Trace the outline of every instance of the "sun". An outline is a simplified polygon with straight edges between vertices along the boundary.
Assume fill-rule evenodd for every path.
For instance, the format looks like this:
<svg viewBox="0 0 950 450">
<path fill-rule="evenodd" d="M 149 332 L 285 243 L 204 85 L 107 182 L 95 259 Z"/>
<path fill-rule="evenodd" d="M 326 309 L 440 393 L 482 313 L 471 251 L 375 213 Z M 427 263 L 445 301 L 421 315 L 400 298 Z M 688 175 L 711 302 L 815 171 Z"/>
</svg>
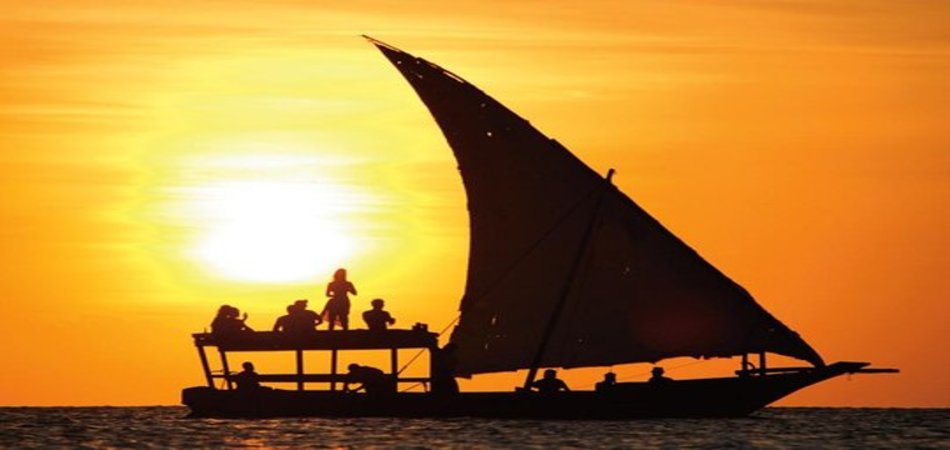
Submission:
<svg viewBox="0 0 950 450">
<path fill-rule="evenodd" d="M 207 228 L 193 247 L 192 254 L 219 275 L 232 279 L 253 282 L 280 282 L 301 281 L 324 275 L 344 263 L 354 250 L 354 244 L 343 213 L 346 208 L 340 187 L 311 181 L 251 181 L 223 181 L 197 188 L 203 214 L 207 216 Z"/>
</svg>

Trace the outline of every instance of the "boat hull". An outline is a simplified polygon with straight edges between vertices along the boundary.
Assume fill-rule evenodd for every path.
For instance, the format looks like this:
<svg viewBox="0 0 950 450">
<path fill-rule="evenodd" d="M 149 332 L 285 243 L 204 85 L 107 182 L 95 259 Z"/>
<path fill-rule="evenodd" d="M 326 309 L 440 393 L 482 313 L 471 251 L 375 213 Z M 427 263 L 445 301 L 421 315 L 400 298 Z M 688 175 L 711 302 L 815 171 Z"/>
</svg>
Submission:
<svg viewBox="0 0 950 450">
<path fill-rule="evenodd" d="M 262 390 L 249 393 L 200 387 L 187 388 L 183 392 L 183 403 L 189 407 L 193 417 L 246 417 L 250 418 L 311 416 L 320 417 L 465 417 L 559 419 L 621 419 L 675 417 L 739 417 L 747 415 L 800 389 L 838 375 L 858 371 L 849 363 L 837 363 L 830 366 L 792 373 L 676 381 L 660 385 L 645 383 L 622 383 L 605 392 L 577 391 L 547 395 L 519 392 L 475 392 L 444 396 L 427 393 L 402 393 L 386 396 L 318 391 Z"/>
</svg>

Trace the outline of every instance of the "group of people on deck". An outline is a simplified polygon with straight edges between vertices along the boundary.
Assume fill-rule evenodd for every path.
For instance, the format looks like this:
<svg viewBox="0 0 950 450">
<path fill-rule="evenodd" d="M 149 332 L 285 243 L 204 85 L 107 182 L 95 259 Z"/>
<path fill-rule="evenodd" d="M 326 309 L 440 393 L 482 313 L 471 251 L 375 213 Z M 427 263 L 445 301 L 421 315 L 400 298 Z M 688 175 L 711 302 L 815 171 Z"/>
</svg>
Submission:
<svg viewBox="0 0 950 450">
<path fill-rule="evenodd" d="M 559 392 L 568 392 L 571 390 L 564 381 L 558 378 L 556 370 L 552 369 L 546 369 L 541 379 L 533 381 L 530 385 L 531 389 L 543 394 L 551 394 Z M 673 380 L 665 375 L 665 371 L 662 367 L 654 366 L 651 370 L 651 377 L 649 380 L 650 385 L 655 386 L 662 386 L 671 383 Z M 614 388 L 617 384 L 617 378 L 615 373 L 611 372 L 606 372 L 602 381 L 596 383 L 595 388 L 596 392 L 607 392 Z"/>
<path fill-rule="evenodd" d="M 308 300 L 300 299 L 286 307 L 286 313 L 275 321 L 272 331 L 288 336 L 304 336 L 316 330 L 322 323 L 328 323 L 328 330 L 334 330 L 337 324 L 343 330 L 349 330 L 350 294 L 357 295 L 356 287 L 347 278 L 346 269 L 337 270 L 326 288 L 327 301 L 321 313 L 308 309 Z M 372 396 L 396 392 L 395 378 L 374 367 L 350 364 L 344 381 L 344 391 L 351 392 L 363 391 Z M 229 305 L 222 305 L 211 323 L 211 331 L 214 336 L 225 338 L 246 336 L 255 331 L 246 324 L 248 315 L 237 308 Z M 454 358 L 454 344 L 449 344 L 441 349 L 435 349 L 432 372 L 432 391 L 458 393 L 458 388 L 453 375 L 456 362 Z M 380 332 L 395 324 L 396 320 L 385 308 L 384 299 L 377 298 L 371 301 L 371 309 L 364 312 L 362 317 L 369 331 Z M 243 362 L 241 371 L 231 377 L 239 391 L 250 392 L 268 388 L 260 385 L 260 378 L 252 362 Z"/>
<path fill-rule="evenodd" d="M 286 307 L 287 314 L 278 318 L 272 329 L 275 332 L 297 335 L 315 330 L 326 321 L 329 330 L 334 330 L 338 324 L 342 330 L 349 330 L 349 315 L 351 307 L 350 294 L 356 295 L 357 291 L 353 283 L 347 280 L 346 270 L 341 268 L 334 273 L 333 280 L 326 286 L 326 295 L 328 299 L 321 313 L 308 309 L 308 300 L 301 299 Z M 211 332 L 218 336 L 233 336 L 255 331 L 246 324 L 247 314 L 242 314 L 238 308 L 228 305 L 222 305 L 211 324 Z M 363 312 L 363 319 L 370 331 L 382 331 L 395 324 L 395 320 L 390 313 L 384 310 L 385 303 L 383 299 L 378 298 L 371 301 L 372 309 Z"/>
<path fill-rule="evenodd" d="M 353 283 L 347 280 L 346 270 L 341 268 L 334 273 L 333 280 L 328 283 L 326 290 L 327 301 L 321 314 L 308 309 L 308 300 L 301 299 L 286 307 L 287 314 L 279 317 L 273 327 L 273 331 L 291 336 L 300 336 L 314 331 L 324 322 L 328 323 L 328 329 L 333 331 L 337 324 L 344 330 L 348 330 L 351 305 L 349 294 L 357 295 L 357 291 Z M 376 368 L 350 363 L 343 391 L 353 392 L 362 390 L 371 395 L 397 392 L 395 379 Z M 453 375 L 458 362 L 455 356 L 456 344 L 450 343 L 440 349 L 435 349 L 433 355 L 432 380 L 432 391 L 439 393 L 459 393 L 459 387 Z M 226 337 L 236 336 L 253 331 L 246 323 L 247 313 L 242 314 L 238 308 L 223 304 L 211 324 L 212 335 Z M 369 331 L 384 331 L 396 321 L 385 309 L 385 301 L 378 298 L 371 301 L 372 309 L 365 311 L 362 317 Z M 547 369 L 541 379 L 530 382 L 530 389 L 542 394 L 549 394 L 571 391 L 566 383 L 558 378 L 555 370 Z M 242 371 L 233 378 L 239 390 L 262 389 L 252 363 L 244 362 Z M 604 379 L 595 386 L 597 392 L 607 392 L 617 384 L 616 375 L 612 372 L 604 374 Z M 663 367 L 653 367 L 650 383 L 654 385 L 662 385 L 673 381 L 665 376 Z M 356 388 L 350 390 L 350 384 L 357 384 Z"/>
<path fill-rule="evenodd" d="M 651 378 L 649 379 L 649 383 L 654 386 L 663 386 L 672 382 L 674 380 L 664 375 L 665 371 L 662 367 L 654 366 L 651 370 Z M 604 379 L 595 385 L 595 390 L 598 392 L 606 392 L 612 390 L 617 383 L 616 373 L 610 372 L 604 373 Z"/>
<path fill-rule="evenodd" d="M 552 369 L 547 369 L 541 379 L 533 381 L 530 386 L 534 390 L 543 394 L 551 394 L 559 392 L 568 392 L 571 390 L 564 381 L 558 378 L 556 370 Z M 651 377 L 648 382 L 654 386 L 659 386 L 666 385 L 674 380 L 664 375 L 665 371 L 662 367 L 656 366 L 651 369 Z M 606 372 L 602 381 L 596 383 L 595 388 L 596 392 L 607 392 L 614 388 L 617 384 L 616 374 L 612 372 Z"/>
</svg>

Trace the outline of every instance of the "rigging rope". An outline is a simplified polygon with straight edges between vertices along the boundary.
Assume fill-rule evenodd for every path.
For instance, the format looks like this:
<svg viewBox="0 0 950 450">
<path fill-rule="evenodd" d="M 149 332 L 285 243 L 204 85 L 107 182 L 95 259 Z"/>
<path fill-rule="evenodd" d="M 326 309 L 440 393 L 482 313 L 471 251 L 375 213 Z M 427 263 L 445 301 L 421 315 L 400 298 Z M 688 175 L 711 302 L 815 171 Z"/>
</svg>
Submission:
<svg viewBox="0 0 950 450">
<path fill-rule="evenodd" d="M 407 369 L 410 365 L 414 363 L 426 350 L 423 349 L 418 351 L 414 356 L 397 371 L 397 376 Z M 437 337 L 442 335 L 460 319 L 460 315 L 457 315 L 453 320 L 440 331 L 438 332 Z M 419 386 L 425 387 L 425 382 L 419 382 L 404 389 L 399 392 L 406 392 L 411 390 Z"/>
<path fill-rule="evenodd" d="M 423 382 L 419 382 L 413 385 L 398 392 L 403 393 L 408 392 L 415 388 L 419 386 L 423 386 L 424 388 L 425 384 Z"/>
<path fill-rule="evenodd" d="M 592 189 L 588 192 L 569 208 L 535 241 L 503 271 L 493 283 L 483 292 L 473 298 L 473 300 L 466 300 L 466 302 L 470 302 L 474 300 L 483 298 L 490 294 L 503 280 L 507 278 L 510 273 L 552 234 L 583 204 L 598 191 L 599 186 Z"/>
<path fill-rule="evenodd" d="M 397 371 L 397 375 L 401 374 L 404 371 L 420 357 L 426 350 L 422 349 L 417 352 L 414 356 Z M 458 315 L 437 334 L 437 338 L 443 334 L 451 327 L 460 320 L 460 315 Z"/>
</svg>

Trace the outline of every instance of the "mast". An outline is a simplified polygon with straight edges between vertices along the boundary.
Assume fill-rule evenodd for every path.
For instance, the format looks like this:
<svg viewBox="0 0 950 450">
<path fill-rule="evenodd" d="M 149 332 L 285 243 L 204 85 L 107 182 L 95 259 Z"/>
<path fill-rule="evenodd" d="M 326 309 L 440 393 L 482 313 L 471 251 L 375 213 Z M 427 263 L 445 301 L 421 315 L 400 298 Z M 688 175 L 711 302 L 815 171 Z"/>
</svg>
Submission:
<svg viewBox="0 0 950 450">
<path fill-rule="evenodd" d="M 536 376 L 546 349 L 557 323 L 561 316 L 574 282 L 577 271 L 589 245 L 600 210 L 604 190 L 611 185 L 612 177 L 615 172 L 614 168 L 609 170 L 604 180 L 604 185 L 597 199 L 583 238 L 571 266 L 567 279 L 552 313 L 545 327 L 540 344 L 531 364 L 523 386 L 525 390 L 529 390 Z"/>
</svg>

